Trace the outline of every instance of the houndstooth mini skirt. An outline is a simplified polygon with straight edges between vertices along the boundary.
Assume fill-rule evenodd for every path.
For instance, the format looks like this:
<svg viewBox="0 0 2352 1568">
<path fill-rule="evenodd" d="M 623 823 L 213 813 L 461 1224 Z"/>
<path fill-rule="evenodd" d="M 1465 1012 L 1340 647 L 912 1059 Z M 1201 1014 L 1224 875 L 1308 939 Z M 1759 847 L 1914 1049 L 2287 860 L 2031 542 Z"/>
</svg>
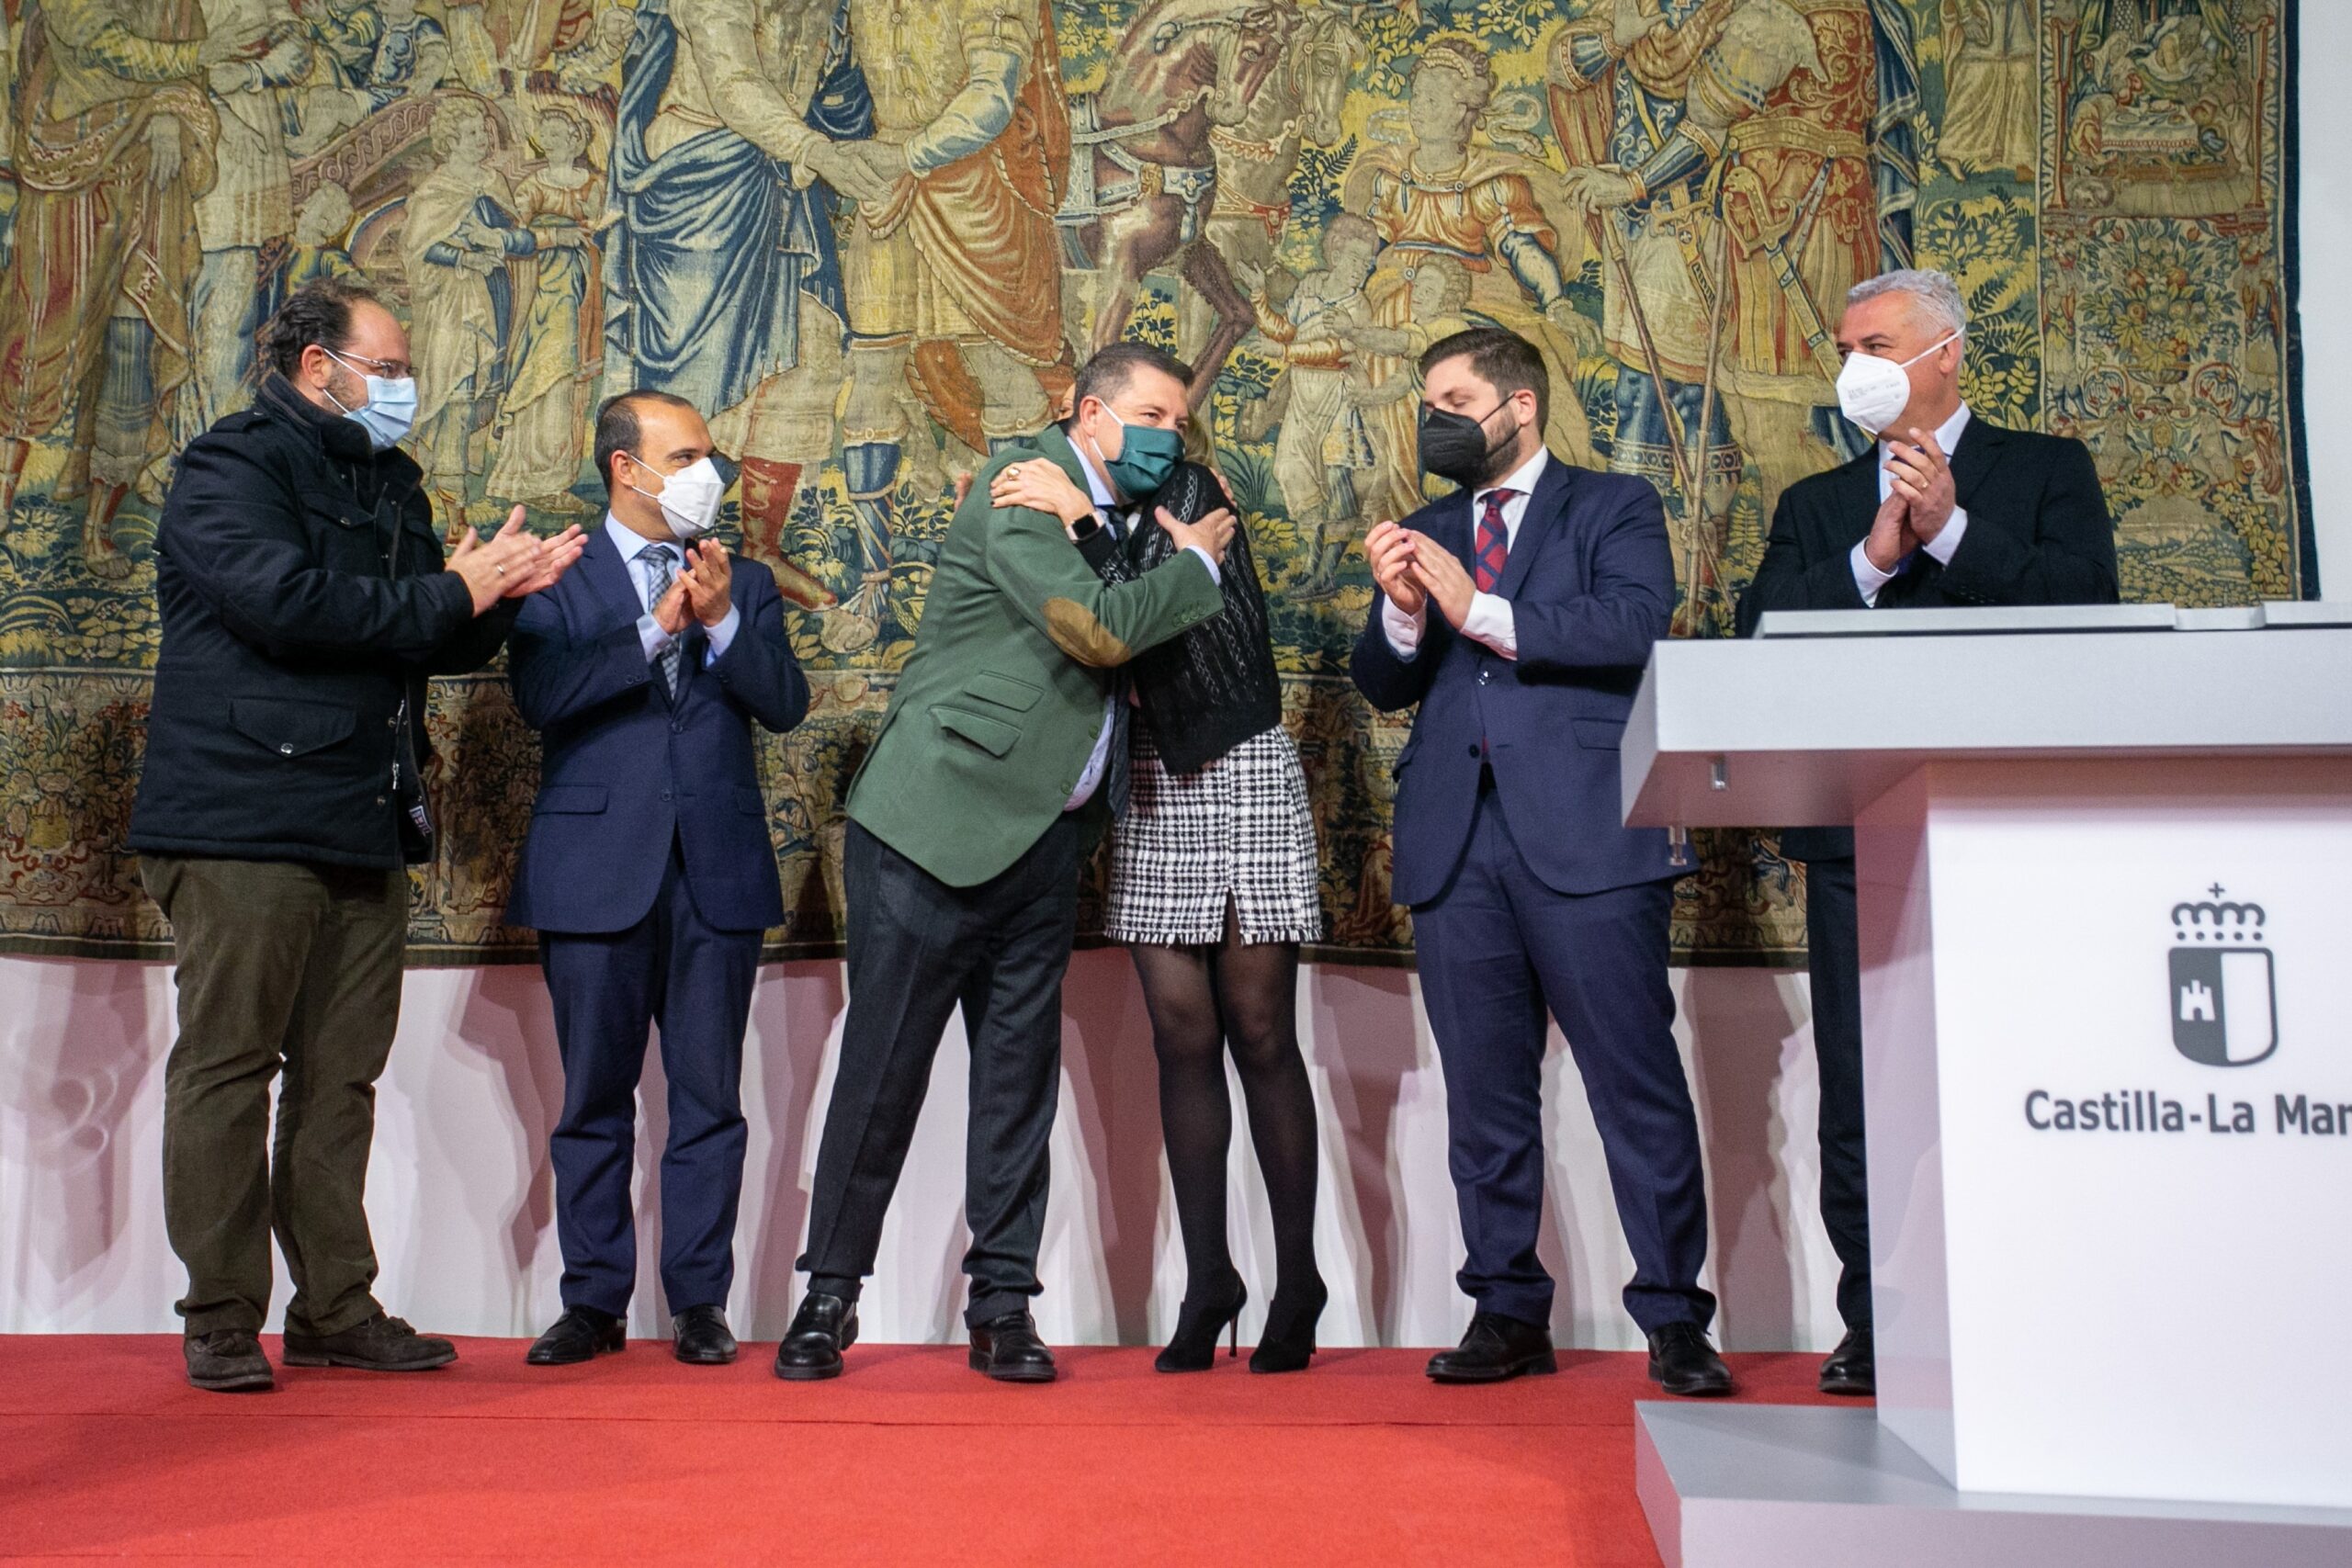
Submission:
<svg viewBox="0 0 2352 1568">
<path fill-rule="evenodd" d="M 1323 935 L 1317 840 L 1301 765 L 1289 734 L 1277 724 L 1189 774 L 1166 771 L 1146 726 L 1133 728 L 1129 807 L 1114 829 L 1104 933 L 1121 943 L 1212 945 L 1224 941 L 1228 901 L 1234 909 L 1246 943 L 1316 942 Z"/>
</svg>

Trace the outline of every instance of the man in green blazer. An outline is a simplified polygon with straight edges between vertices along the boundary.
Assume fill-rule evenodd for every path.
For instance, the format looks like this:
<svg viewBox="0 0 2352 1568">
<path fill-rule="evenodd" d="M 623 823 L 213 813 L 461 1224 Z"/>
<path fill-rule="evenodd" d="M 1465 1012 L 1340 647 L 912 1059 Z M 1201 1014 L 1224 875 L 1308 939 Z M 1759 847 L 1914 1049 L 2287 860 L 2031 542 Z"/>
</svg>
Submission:
<svg viewBox="0 0 2352 1568">
<path fill-rule="evenodd" d="M 942 548 L 915 645 L 872 749 L 850 787 L 845 858 L 849 1012 L 815 1176 L 807 1248 L 799 1262 L 811 1285 L 775 1361 L 777 1376 L 798 1381 L 836 1376 L 856 1332 L 856 1310 L 949 1013 L 962 1004 L 971 1055 L 967 1201 L 971 1366 L 1005 1382 L 1050 1382 L 1055 1366 L 1029 1315 L 1047 1189 L 1047 1141 L 1057 1100 L 1062 981 L 1074 939 L 1079 867 L 1124 793 L 1125 713 L 1119 667 L 1222 609 L 1217 571 L 1234 521 L 1222 510 L 1189 525 L 1145 510 L 1181 457 L 1189 368 L 1156 348 L 1122 344 L 1102 351 L 1078 373 L 1069 422 L 991 459 L 957 509 Z M 990 505 L 989 483 L 1001 469 L 1051 461 L 1099 502 L 1095 513 L 1069 521 L 1047 512 Z M 1137 580 L 1106 584 L 1081 553 L 1153 520 L 1184 547 Z"/>
</svg>

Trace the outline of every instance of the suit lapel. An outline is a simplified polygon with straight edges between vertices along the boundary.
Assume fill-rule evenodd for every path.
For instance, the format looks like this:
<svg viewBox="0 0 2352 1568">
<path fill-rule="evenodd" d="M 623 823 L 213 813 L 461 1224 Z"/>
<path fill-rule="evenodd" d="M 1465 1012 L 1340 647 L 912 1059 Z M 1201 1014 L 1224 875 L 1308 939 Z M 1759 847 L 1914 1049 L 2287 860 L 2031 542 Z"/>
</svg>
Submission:
<svg viewBox="0 0 2352 1568">
<path fill-rule="evenodd" d="M 2007 432 L 1973 415 L 1962 432 L 1954 452 L 1949 455 L 1955 490 L 1955 505 L 1964 510 L 1969 509 L 1973 496 L 1996 464 L 1998 450 L 2006 440 Z"/>
<path fill-rule="evenodd" d="M 579 567 L 605 604 L 632 624 L 644 613 L 628 562 L 623 559 L 606 531 L 601 525 L 589 536 Z"/>
<path fill-rule="evenodd" d="M 1839 479 L 1840 491 L 1836 525 L 1841 539 L 1838 549 L 1849 552 L 1853 545 L 1867 537 L 1881 502 L 1878 482 L 1883 457 L 1876 442 L 1846 467 Z"/>
<path fill-rule="evenodd" d="M 1527 578 L 1537 552 L 1557 530 L 1557 523 L 1565 514 L 1573 485 L 1573 468 L 1555 456 L 1549 456 L 1523 513 L 1516 540 L 1511 544 L 1495 592 L 1504 599 L 1516 598 Z"/>
<path fill-rule="evenodd" d="M 631 564 L 623 558 L 608 534 L 600 526 L 589 538 L 578 566 L 608 608 L 633 626 L 646 612 L 639 595 Z M 682 649 L 679 694 L 683 696 L 695 657 L 690 651 Z M 673 701 L 665 682 L 659 680 L 658 676 L 651 683 L 662 700 L 667 703 Z M 691 639 L 695 630 L 691 626 L 686 636 Z"/>
</svg>

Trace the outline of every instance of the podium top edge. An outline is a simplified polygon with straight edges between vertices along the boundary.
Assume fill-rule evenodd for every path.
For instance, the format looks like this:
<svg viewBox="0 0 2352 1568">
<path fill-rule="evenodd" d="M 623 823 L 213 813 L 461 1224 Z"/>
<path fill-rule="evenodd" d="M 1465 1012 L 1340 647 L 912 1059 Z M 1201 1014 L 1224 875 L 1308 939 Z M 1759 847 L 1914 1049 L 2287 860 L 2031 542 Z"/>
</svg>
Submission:
<svg viewBox="0 0 2352 1568">
<path fill-rule="evenodd" d="M 1770 611 L 1761 616 L 1756 636 L 1760 639 L 1874 637 L 1939 637 L 2014 634 L 2233 631 L 2352 627 L 2352 603 L 2279 601 L 2243 606 L 2186 607 L 2168 604 L 2085 606 L 2002 606 L 1875 610 Z"/>
</svg>

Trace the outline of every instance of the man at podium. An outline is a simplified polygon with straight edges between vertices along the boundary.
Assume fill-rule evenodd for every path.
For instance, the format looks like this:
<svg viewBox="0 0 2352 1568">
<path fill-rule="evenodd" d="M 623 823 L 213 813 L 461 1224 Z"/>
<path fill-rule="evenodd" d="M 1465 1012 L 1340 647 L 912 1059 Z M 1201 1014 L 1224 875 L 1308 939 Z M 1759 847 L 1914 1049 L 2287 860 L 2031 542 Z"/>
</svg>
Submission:
<svg viewBox="0 0 2352 1568">
<path fill-rule="evenodd" d="M 2109 604 L 2119 599 L 2112 527 L 2090 454 L 2079 440 L 2000 427 L 1973 417 L 1958 387 L 1968 321 L 1957 285 L 1941 271 L 1900 270 L 1861 283 L 1851 290 L 1835 338 L 1844 367 L 1837 386 L 1844 416 L 1878 439 L 1860 458 L 1789 488 L 1777 507 L 1761 565 L 1737 607 L 1738 632 L 1752 636 L 1765 611 Z M 1811 1002 L 1818 1069 L 1822 1216 L 1842 1268 L 1837 1302 L 1848 1332 L 1820 1372 L 1823 1392 L 1863 1396 L 1875 1393 L 1868 1220 L 1854 844 L 1850 828 L 1790 829 L 1781 841 L 1785 857 L 1806 863 Z"/>
</svg>

